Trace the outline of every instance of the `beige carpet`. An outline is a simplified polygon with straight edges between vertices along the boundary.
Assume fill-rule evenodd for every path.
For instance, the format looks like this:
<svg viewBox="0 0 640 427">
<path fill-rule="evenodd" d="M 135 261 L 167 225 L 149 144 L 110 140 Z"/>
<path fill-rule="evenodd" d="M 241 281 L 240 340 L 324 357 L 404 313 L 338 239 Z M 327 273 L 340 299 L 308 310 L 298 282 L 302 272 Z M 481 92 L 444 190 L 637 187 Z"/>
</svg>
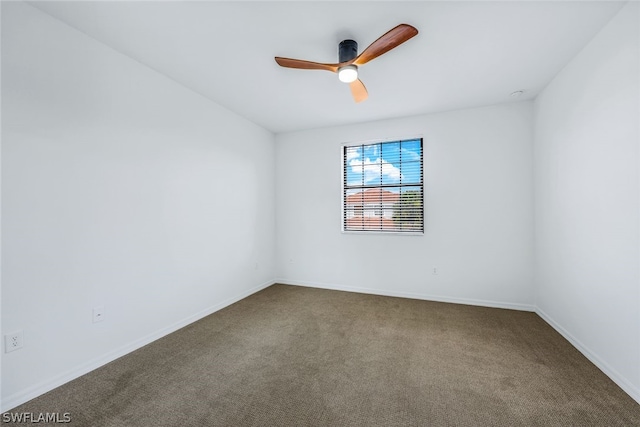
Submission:
<svg viewBox="0 0 640 427">
<path fill-rule="evenodd" d="M 534 313 L 275 285 L 15 409 L 10 412 L 69 412 L 74 426 L 445 426 L 640 426 L 640 406 Z"/>
</svg>

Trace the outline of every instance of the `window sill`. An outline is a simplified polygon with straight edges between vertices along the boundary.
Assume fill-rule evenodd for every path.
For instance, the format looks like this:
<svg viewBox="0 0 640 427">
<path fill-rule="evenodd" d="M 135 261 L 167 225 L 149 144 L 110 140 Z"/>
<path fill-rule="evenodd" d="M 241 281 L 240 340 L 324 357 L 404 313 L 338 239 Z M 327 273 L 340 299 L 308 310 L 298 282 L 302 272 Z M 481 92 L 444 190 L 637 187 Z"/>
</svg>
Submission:
<svg viewBox="0 0 640 427">
<path fill-rule="evenodd" d="M 384 231 L 361 231 L 345 230 L 341 230 L 341 234 L 358 235 L 395 235 L 395 236 L 399 235 L 406 236 L 424 236 L 424 232 L 420 231 L 412 232 Z"/>
</svg>

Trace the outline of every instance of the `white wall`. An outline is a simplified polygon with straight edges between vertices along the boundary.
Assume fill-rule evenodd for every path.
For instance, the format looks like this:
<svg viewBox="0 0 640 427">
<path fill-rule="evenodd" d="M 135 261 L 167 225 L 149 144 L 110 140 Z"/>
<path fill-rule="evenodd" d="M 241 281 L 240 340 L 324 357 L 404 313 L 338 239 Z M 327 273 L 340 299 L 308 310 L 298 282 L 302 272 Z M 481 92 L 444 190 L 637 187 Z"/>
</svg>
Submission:
<svg viewBox="0 0 640 427">
<path fill-rule="evenodd" d="M 3 411 L 269 284 L 275 275 L 274 135 L 25 4 L 2 1 L 2 245 L 2 334 L 23 329 L 25 347 L 2 357 L 2 407 Z M 107 320 L 92 324 L 92 307 L 104 305 Z"/>
<path fill-rule="evenodd" d="M 2 199 L 1 195 L 2 181 L 2 160 L 1 162 L 2 154 L 2 132 L 0 131 L 0 332 L 3 331 L 2 324 L 2 283 L 2 243 Z M 0 351 L 0 412 L 2 409 L 2 395 L 1 391 L 2 377 L 2 371 L 1 367 L 2 365 L 3 351 Z M 2 43 L 2 7 L 0 7 L 0 47 Z M 0 102 L 0 130 L 2 129 L 2 102 Z M 2 59 L 0 54 L 0 83 L 2 80 Z M 2 100 L 2 84 L 0 84 L 0 100 Z M 1 53 L 1 46 L 0 51 Z"/>
<path fill-rule="evenodd" d="M 277 240 L 278 282 L 429 299 L 525 309 L 533 309 L 532 116 L 532 103 L 521 103 L 375 122 L 358 125 L 282 134 L 276 136 Z M 423 236 L 391 235 L 362 235 L 341 233 L 341 144 L 383 138 L 406 138 L 424 136 L 425 232 Z M 438 268 L 438 275 L 431 274 L 433 266 Z"/>
<path fill-rule="evenodd" d="M 535 189 L 536 304 L 540 314 L 560 331 L 640 403 L 640 368 L 639 195 L 639 120 L 640 116 L 639 19 L 638 3 L 630 2 L 548 86 L 535 101 L 534 185 Z"/>
<path fill-rule="evenodd" d="M 16 405 L 271 283 L 273 276 L 286 283 L 530 310 L 534 308 L 634 397 L 640 401 L 640 258 L 638 85 L 638 3 L 628 5 L 545 90 L 535 103 L 520 103 L 278 135 L 276 142 L 270 133 L 22 3 L 2 2 L 2 255 L 2 333 L 24 329 L 25 349 L 2 355 L 2 411 Z M 340 230 L 341 143 L 424 136 L 426 228 L 424 236 L 342 234 Z M 92 324 L 91 308 L 105 305 L 106 321 Z"/>
</svg>

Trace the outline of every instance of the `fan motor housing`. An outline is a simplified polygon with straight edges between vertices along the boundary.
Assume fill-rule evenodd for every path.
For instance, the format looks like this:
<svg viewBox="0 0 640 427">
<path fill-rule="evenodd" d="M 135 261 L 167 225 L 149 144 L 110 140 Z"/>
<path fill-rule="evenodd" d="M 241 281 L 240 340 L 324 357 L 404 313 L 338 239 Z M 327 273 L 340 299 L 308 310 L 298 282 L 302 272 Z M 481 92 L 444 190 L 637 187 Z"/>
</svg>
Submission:
<svg viewBox="0 0 640 427">
<path fill-rule="evenodd" d="M 343 40 L 339 45 L 339 61 L 340 63 L 344 62 L 349 61 L 357 57 L 358 45 L 356 41 L 352 40 Z"/>
</svg>

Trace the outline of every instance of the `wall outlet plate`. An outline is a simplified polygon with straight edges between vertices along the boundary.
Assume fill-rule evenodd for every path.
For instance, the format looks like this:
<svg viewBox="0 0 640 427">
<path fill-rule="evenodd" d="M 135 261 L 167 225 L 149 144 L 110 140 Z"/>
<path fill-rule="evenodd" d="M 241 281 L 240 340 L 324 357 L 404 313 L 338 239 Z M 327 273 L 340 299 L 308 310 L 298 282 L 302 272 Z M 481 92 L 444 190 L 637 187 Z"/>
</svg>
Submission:
<svg viewBox="0 0 640 427">
<path fill-rule="evenodd" d="M 23 347 L 23 331 L 21 330 L 5 335 L 5 354 L 19 349 Z"/>
</svg>

